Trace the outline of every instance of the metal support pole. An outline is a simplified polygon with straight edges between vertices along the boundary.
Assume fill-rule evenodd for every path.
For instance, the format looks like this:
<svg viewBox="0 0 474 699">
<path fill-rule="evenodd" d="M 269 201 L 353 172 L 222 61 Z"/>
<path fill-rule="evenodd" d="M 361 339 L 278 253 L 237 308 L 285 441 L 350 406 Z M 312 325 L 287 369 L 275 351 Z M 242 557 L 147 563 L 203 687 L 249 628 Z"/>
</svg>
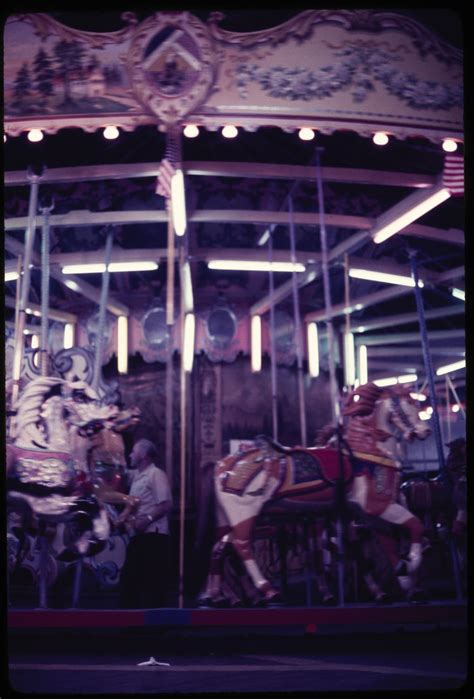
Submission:
<svg viewBox="0 0 474 699">
<path fill-rule="evenodd" d="M 79 603 L 82 577 L 83 564 L 83 560 L 82 555 L 77 561 L 75 565 L 74 582 L 73 587 L 72 608 L 77 608 Z"/>
<path fill-rule="evenodd" d="M 332 310 L 328 262 L 328 254 L 322 176 L 321 172 L 320 155 L 322 149 L 316 148 L 316 167 L 321 243 L 323 282 L 327 330 L 328 338 L 328 356 L 331 402 L 333 421 L 337 423 L 338 428 L 341 427 L 341 415 L 339 401 L 339 395 L 336 378 L 335 363 L 335 350 L 332 320 Z M 336 495 L 336 534 L 338 550 L 337 570 L 338 574 L 338 597 L 340 606 L 344 606 L 344 562 L 345 558 L 343 516 L 341 504 L 341 491 L 344 481 L 342 457 L 340 457 L 340 475 L 335 485 Z M 340 439 L 338 439 L 340 455 L 341 451 Z"/>
<path fill-rule="evenodd" d="M 417 269 L 416 251 L 410 251 L 409 255 L 414 285 L 415 297 L 419 319 L 420 331 L 424 361 L 433 411 L 433 421 L 435 441 L 438 455 L 441 477 L 445 483 L 447 480 L 446 465 L 445 463 L 437 405 L 434 379 L 434 375 L 429 347 L 424 310 L 421 288 L 419 286 L 418 267 Z M 456 594 L 457 599 L 462 599 L 462 588 L 460 575 L 459 562 L 454 542 L 451 533 L 449 533 L 449 545 L 452 562 Z"/>
<path fill-rule="evenodd" d="M 186 385 L 186 373 L 184 367 L 184 343 L 185 319 L 184 296 L 181 292 L 181 350 L 180 383 L 181 396 L 180 403 L 180 500 L 179 523 L 179 576 L 178 597 L 179 608 L 183 608 L 184 604 L 184 554 L 185 532 L 185 513 L 186 475 Z M 182 245 L 180 248 L 180 278 L 183 279 L 182 268 L 184 261 L 184 249 Z"/>
<path fill-rule="evenodd" d="M 49 303 L 49 289 L 50 271 L 49 254 L 50 238 L 49 233 L 50 229 L 49 222 L 49 216 L 54 207 L 52 204 L 50 207 L 45 206 L 41 207 L 41 212 L 43 216 L 41 250 L 41 261 L 42 265 L 41 274 L 41 329 L 40 352 L 40 370 L 41 376 L 47 376 L 49 372 L 48 351 L 48 325 Z"/>
<path fill-rule="evenodd" d="M 271 377 L 272 411 L 272 435 L 274 440 L 278 442 L 278 406 L 277 383 L 276 363 L 275 344 L 274 340 L 275 334 L 275 324 L 274 305 L 273 301 L 274 295 L 274 289 L 273 272 L 271 268 L 273 257 L 273 247 L 272 234 L 270 233 L 268 242 L 270 267 L 269 274 L 270 317 L 269 339 L 270 343 Z"/>
<path fill-rule="evenodd" d="M 292 276 L 293 306 L 296 344 L 297 366 L 299 406 L 301 445 L 307 447 L 307 432 L 305 402 L 304 389 L 303 362 L 302 335 L 298 288 L 296 276 L 297 273 L 293 269 Z M 291 195 L 288 197 L 290 220 L 290 226 L 291 260 L 294 265 L 296 262 L 296 250 L 293 211 L 293 201 Z"/>
<path fill-rule="evenodd" d="M 97 393 L 99 385 L 101 373 L 102 359 L 103 349 L 105 337 L 105 327 L 107 307 L 107 301 L 109 286 L 110 275 L 109 266 L 111 257 L 114 233 L 113 229 L 109 229 L 106 241 L 105 254 L 105 270 L 103 274 L 99 311 L 98 327 L 96 341 L 94 368 L 92 383 L 92 387 Z"/>
<path fill-rule="evenodd" d="M 46 536 L 46 526 L 44 521 L 40 521 L 39 530 L 39 545 L 40 549 L 39 558 L 39 607 L 43 609 L 47 608 L 47 595 L 48 551 L 48 542 Z"/>
<path fill-rule="evenodd" d="M 333 327 L 332 320 L 332 310 L 330 286 L 328 266 L 328 259 L 327 236 L 326 232 L 323 189 L 320 160 L 320 153 L 322 149 L 316 148 L 316 167 L 318 198 L 321 241 L 322 267 L 324 296 L 326 317 L 326 323 L 328 338 L 328 360 L 333 419 L 336 423 L 340 421 L 340 416 L 339 395 L 336 378 L 335 363 L 335 348 Z"/>
<path fill-rule="evenodd" d="M 419 322 L 423 356 L 426 374 L 433 411 L 433 421 L 435 441 L 437 450 L 441 474 L 445 476 L 445 462 L 439 418 L 436 396 L 434 379 L 434 375 L 429 347 L 421 288 L 418 285 L 419 280 L 416 257 L 416 251 L 409 252 L 413 280 L 415 284 L 414 290 Z"/>
<path fill-rule="evenodd" d="M 21 368 L 24 346 L 24 331 L 26 324 L 26 315 L 25 310 L 27 306 L 30 287 L 30 270 L 32 258 L 36 223 L 36 219 L 39 185 L 40 177 L 33 174 L 29 174 L 29 179 L 31 183 L 28 214 L 28 223 L 25 235 L 25 248 L 23 270 L 23 277 L 21 285 L 21 294 L 17 320 L 15 328 L 15 343 L 13 365 L 13 373 L 12 406 L 14 406 L 18 397 Z"/>
</svg>

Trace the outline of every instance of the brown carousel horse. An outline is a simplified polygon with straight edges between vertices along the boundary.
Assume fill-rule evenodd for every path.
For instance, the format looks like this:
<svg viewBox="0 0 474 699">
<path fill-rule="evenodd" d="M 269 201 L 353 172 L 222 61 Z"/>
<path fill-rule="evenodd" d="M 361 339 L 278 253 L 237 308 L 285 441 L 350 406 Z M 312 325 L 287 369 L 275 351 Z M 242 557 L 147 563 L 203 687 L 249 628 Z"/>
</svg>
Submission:
<svg viewBox="0 0 474 699">
<path fill-rule="evenodd" d="M 138 498 L 125 494 L 124 474 L 127 466 L 124 443 L 122 433 L 126 430 L 136 425 L 140 420 L 141 411 L 137 406 L 129 409 L 122 409 L 109 421 L 104 425 L 105 429 L 84 436 L 84 432 L 73 428 L 71 432 L 71 450 L 76 464 L 76 468 L 80 471 L 82 478 L 91 482 L 93 491 L 98 500 L 106 506 L 109 517 L 113 526 L 119 530 L 122 526 L 127 532 L 132 523 L 134 514 L 139 502 Z M 117 508 L 121 510 L 119 514 Z"/>
<path fill-rule="evenodd" d="M 408 477 L 401 485 L 401 494 L 410 510 L 416 513 L 423 521 L 426 535 L 430 544 L 441 541 L 450 546 L 454 545 L 453 551 L 457 557 L 461 574 L 466 572 L 467 495 L 467 471 L 466 438 L 457 438 L 446 444 L 449 450 L 446 460 L 445 470 L 434 477 L 429 477 L 425 475 Z"/>
<path fill-rule="evenodd" d="M 425 439 L 431 432 L 418 416 L 419 406 L 410 396 L 408 390 L 401 387 L 381 389 L 373 384 L 367 384 L 353 391 L 350 395 L 343 413 L 349 419 L 344 438 L 346 448 L 341 451 L 334 447 L 286 448 L 266 437 L 257 437 L 253 447 L 243 452 L 225 457 L 214 466 L 213 491 L 216 507 L 216 534 L 205 588 L 200 596 L 200 600 L 209 604 L 223 596 L 222 559 L 230 543 L 264 603 L 278 599 L 279 593 L 264 576 L 254 557 L 252 539 L 256 520 L 261 512 L 274 507 L 316 512 L 335 507 L 335 487 L 340 483 L 349 504 L 365 513 L 402 527 L 410 534 L 410 545 L 406 571 L 413 581 L 421 560 L 421 538 L 423 527 L 419 519 L 397 502 L 401 467 L 396 439 L 401 435 L 404 440 Z M 392 546 L 390 553 L 394 568 L 401 562 Z M 198 525 L 198 537 L 204 526 L 201 521 Z"/>
</svg>

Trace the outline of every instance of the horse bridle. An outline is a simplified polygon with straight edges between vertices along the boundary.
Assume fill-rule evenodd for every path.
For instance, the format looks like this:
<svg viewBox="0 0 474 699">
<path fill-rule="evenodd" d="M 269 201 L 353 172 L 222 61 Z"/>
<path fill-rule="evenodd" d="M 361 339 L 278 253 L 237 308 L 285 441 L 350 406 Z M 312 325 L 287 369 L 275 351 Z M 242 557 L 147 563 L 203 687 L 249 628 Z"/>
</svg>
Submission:
<svg viewBox="0 0 474 699">
<path fill-rule="evenodd" d="M 415 430 L 415 427 L 410 421 L 406 414 L 401 405 L 400 397 L 397 395 L 392 395 L 390 398 L 392 409 L 396 413 L 400 420 L 405 426 L 411 430 Z"/>
</svg>

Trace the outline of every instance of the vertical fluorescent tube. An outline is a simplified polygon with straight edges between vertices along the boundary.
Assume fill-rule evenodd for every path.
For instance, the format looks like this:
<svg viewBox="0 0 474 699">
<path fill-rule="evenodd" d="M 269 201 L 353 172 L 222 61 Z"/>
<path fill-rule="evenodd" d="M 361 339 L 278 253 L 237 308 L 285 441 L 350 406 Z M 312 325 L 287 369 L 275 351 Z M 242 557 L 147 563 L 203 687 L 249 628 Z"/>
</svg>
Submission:
<svg viewBox="0 0 474 699">
<path fill-rule="evenodd" d="M 312 322 L 307 324 L 307 342 L 308 362 L 309 372 L 310 376 L 315 378 L 319 376 L 319 348 L 318 327 L 316 322 Z"/>
<path fill-rule="evenodd" d="M 353 386 L 355 379 L 355 356 L 354 337 L 352 333 L 346 332 L 344 335 L 344 358 L 345 380 L 346 386 Z"/>
<path fill-rule="evenodd" d="M 363 385 L 368 383 L 368 368 L 367 353 L 367 349 L 366 345 L 362 345 L 358 347 L 359 372 L 358 370 L 359 378 L 359 385 Z"/>
<path fill-rule="evenodd" d="M 261 341 L 261 315 L 253 315 L 251 319 L 251 366 L 252 372 L 259 372 L 262 366 L 261 353 L 262 342 Z"/>
<path fill-rule="evenodd" d="M 70 323 L 66 323 L 64 327 L 64 332 L 63 345 L 64 349 L 71 349 L 74 345 L 74 324 Z"/>
<path fill-rule="evenodd" d="M 183 367 L 186 372 L 190 372 L 192 371 L 194 355 L 195 333 L 195 317 L 193 313 L 187 313 L 185 317 L 183 347 Z"/>
<path fill-rule="evenodd" d="M 186 209 L 185 198 L 184 179 L 182 170 L 178 169 L 172 178 L 171 183 L 172 214 L 174 230 L 177 236 L 183 236 L 186 230 Z"/>
<path fill-rule="evenodd" d="M 128 317 L 123 315 L 118 317 L 117 326 L 117 366 L 119 374 L 127 374 L 128 370 Z"/>
<path fill-rule="evenodd" d="M 31 338 L 31 347 L 32 349 L 36 349 L 39 348 L 39 337 L 37 334 L 33 334 Z"/>
</svg>

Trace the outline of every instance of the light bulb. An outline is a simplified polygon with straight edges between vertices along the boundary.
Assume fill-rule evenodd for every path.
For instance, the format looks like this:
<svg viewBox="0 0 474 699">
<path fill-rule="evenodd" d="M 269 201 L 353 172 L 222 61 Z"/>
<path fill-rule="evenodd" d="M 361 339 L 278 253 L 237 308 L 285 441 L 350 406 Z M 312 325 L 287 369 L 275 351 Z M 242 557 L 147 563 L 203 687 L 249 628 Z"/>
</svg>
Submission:
<svg viewBox="0 0 474 699">
<path fill-rule="evenodd" d="M 43 138 L 43 132 L 39 129 L 31 129 L 28 133 L 28 140 L 31 142 L 38 142 L 42 140 Z"/>
<path fill-rule="evenodd" d="M 104 128 L 103 134 L 104 138 L 108 140 L 113 140 L 119 137 L 119 131 L 117 127 L 115 126 L 108 126 Z"/>
<path fill-rule="evenodd" d="M 381 145 L 382 146 L 387 144 L 389 140 L 388 135 L 384 132 L 376 132 L 373 136 L 373 143 L 377 145 Z"/>
<path fill-rule="evenodd" d="M 227 138 L 232 138 L 236 137 L 238 132 L 236 127 L 232 125 L 227 125 L 223 127 L 222 131 L 222 135 Z"/>
</svg>

